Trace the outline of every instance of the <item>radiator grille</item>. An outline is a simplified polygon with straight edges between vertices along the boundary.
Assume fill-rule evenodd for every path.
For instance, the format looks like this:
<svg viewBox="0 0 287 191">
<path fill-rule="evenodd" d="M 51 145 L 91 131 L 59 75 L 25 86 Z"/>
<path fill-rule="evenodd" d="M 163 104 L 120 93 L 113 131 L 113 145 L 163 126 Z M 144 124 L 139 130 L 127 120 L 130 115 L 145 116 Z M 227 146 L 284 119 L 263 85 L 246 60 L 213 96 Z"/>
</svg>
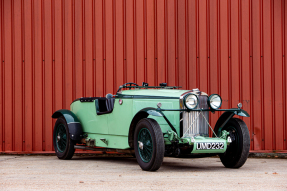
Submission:
<svg viewBox="0 0 287 191">
<path fill-rule="evenodd" d="M 208 125 L 203 116 L 197 111 L 192 111 L 190 112 L 183 112 L 183 137 L 184 137 L 203 136 L 207 137 L 209 136 L 208 129 Z M 207 98 L 208 97 L 204 95 L 200 95 L 198 96 L 199 100 L 199 103 L 196 109 L 200 109 L 198 108 L 204 109 L 208 109 Z M 207 111 L 203 111 L 202 113 L 209 122 L 209 112 Z"/>
</svg>

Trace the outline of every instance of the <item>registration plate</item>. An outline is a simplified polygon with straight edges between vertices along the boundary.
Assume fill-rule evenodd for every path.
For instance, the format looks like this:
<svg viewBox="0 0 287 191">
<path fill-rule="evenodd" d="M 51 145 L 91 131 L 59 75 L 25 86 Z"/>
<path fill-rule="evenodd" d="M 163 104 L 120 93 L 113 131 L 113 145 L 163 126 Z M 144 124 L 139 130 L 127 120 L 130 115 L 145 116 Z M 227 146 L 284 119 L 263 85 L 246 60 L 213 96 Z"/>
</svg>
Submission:
<svg viewBox="0 0 287 191">
<path fill-rule="evenodd" d="M 196 146 L 196 150 L 215 150 L 224 149 L 224 143 L 222 142 L 217 142 L 209 143 L 211 142 L 205 143 L 200 142 L 202 143 L 197 143 Z"/>
</svg>

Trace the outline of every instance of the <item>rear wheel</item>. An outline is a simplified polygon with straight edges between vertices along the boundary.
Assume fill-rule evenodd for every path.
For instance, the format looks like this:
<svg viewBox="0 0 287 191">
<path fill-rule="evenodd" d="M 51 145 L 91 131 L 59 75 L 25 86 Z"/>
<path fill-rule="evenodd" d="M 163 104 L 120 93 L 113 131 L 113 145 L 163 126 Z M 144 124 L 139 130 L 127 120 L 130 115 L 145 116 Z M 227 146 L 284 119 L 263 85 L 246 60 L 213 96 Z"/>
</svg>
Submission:
<svg viewBox="0 0 287 191">
<path fill-rule="evenodd" d="M 140 166 L 143 170 L 150 171 L 155 171 L 159 169 L 163 161 L 164 153 L 165 148 L 164 143 L 163 135 L 160 127 L 157 122 L 153 119 L 146 118 L 141 120 L 140 120 L 136 126 L 134 137 L 134 144 L 135 148 L 134 148 L 137 161 Z"/>
<path fill-rule="evenodd" d="M 75 151 L 74 146 L 75 145 L 74 141 L 70 139 L 68 126 L 64 117 L 59 117 L 61 118 L 58 118 L 55 124 L 53 134 L 53 139 L 54 147 L 56 154 L 59 159 L 71 159 L 74 154 Z"/>
<path fill-rule="evenodd" d="M 240 168 L 245 163 L 247 159 L 249 154 L 250 144 L 250 139 L 249 132 L 247 126 L 244 121 L 238 118 L 231 118 L 223 128 L 221 131 L 224 130 L 228 131 L 232 140 L 232 142 L 228 147 L 225 153 L 219 155 L 222 162 L 225 167 L 230 168 Z"/>
</svg>

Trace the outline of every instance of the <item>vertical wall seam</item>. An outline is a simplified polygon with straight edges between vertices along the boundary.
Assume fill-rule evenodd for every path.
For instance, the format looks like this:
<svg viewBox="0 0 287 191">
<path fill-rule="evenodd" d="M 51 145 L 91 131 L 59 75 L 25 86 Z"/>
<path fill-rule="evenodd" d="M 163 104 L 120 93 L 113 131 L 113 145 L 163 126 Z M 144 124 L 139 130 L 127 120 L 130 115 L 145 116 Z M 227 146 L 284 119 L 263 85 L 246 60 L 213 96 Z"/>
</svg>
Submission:
<svg viewBox="0 0 287 191">
<path fill-rule="evenodd" d="M 65 64 L 66 66 L 65 59 L 65 5 L 64 0 L 61 0 L 61 7 L 62 5 L 61 9 L 62 19 L 61 17 L 62 21 L 62 27 L 61 25 L 62 29 L 62 96 L 63 94 L 62 101 L 62 108 L 65 108 L 66 89 L 65 83 L 66 79 L 65 81 L 66 76 L 65 73 L 65 67 L 66 69 Z"/>
<path fill-rule="evenodd" d="M 143 2 L 143 24 L 144 26 L 143 25 L 144 32 L 143 30 L 144 38 L 144 81 L 147 82 L 147 1 L 145 0 Z"/>
<path fill-rule="evenodd" d="M 286 29 L 285 31 L 286 22 L 285 15 L 286 17 L 285 9 L 286 3 L 287 2 L 283 1 L 284 3 L 282 7 L 283 19 L 283 24 L 282 22 L 283 28 L 283 49 L 284 47 L 283 55 L 284 53 L 283 62 L 283 86 L 284 90 L 283 92 L 283 96 L 284 116 L 283 114 L 284 120 L 284 138 L 283 136 L 284 140 L 283 143 L 285 143 L 284 146 L 284 150 L 286 150 L 287 148 L 287 140 L 286 142 L 287 134 L 287 124 L 286 115 L 287 111 L 286 100 L 287 102 L 286 94 L 287 96 L 286 87 L 286 81 L 287 83 L 286 76 L 286 46 L 286 34 L 285 36 Z"/>
<path fill-rule="evenodd" d="M 275 99 L 275 92 L 274 94 L 275 88 L 274 90 L 275 84 L 275 72 L 274 67 L 275 63 L 274 52 L 274 1 L 271 1 L 271 8 L 270 6 L 271 12 L 271 48 L 272 54 L 271 58 L 272 62 L 271 67 L 272 65 L 271 71 L 271 75 L 272 93 L 272 125 L 273 123 L 272 130 L 273 133 L 272 138 L 272 149 L 274 150 L 276 147 L 276 143 L 275 139 L 276 135 L 276 129 L 275 131 L 276 124 L 274 118 L 275 120 L 275 102 L 274 97 Z"/>
<path fill-rule="evenodd" d="M 167 78 L 168 72 L 168 56 L 167 58 L 168 54 L 168 39 L 167 41 L 168 35 L 168 14 L 167 3 L 165 0 L 164 5 L 164 16 L 165 14 L 164 21 L 164 36 L 165 34 L 164 39 L 165 46 L 164 58 L 165 78 L 165 82 L 168 83 L 168 76 Z"/>
<path fill-rule="evenodd" d="M 11 40 L 11 66 L 9 67 L 12 67 L 11 73 L 12 81 L 12 118 L 12 150 L 15 151 L 15 143 L 16 145 L 15 136 L 15 24 L 14 7 L 14 0 L 12 0 L 11 3 L 11 33 L 12 31 Z"/>
<path fill-rule="evenodd" d="M 260 147 L 263 151 L 265 148 L 265 130 L 264 113 L 264 65 L 263 52 L 264 48 L 263 43 L 263 2 L 260 1 L 259 4 L 260 2 L 260 57 L 261 55 L 260 60 L 260 84 L 261 86 L 260 91 L 261 111 L 261 121 L 262 125 L 261 130 L 261 134 Z"/>
<path fill-rule="evenodd" d="M 116 52 L 116 4 L 115 0 L 113 0 L 112 3 L 112 22 L 113 38 L 113 84 L 113 88 L 112 88 L 115 93 L 117 91 L 115 86 L 116 82 L 116 75 L 117 77 L 116 71 L 117 67 L 116 66 L 116 55 L 117 57 Z M 105 93 L 107 93 L 106 91 Z"/>
<path fill-rule="evenodd" d="M 82 96 L 86 97 L 86 92 L 87 94 L 86 89 L 87 89 L 85 83 L 86 85 L 86 74 L 85 76 L 86 70 L 86 40 L 85 42 L 86 38 L 85 33 L 86 31 L 85 26 L 86 28 L 85 17 L 85 4 L 83 0 L 82 2 L 82 23 L 81 21 L 82 27 L 82 60 L 81 58 L 82 66 Z"/>
<path fill-rule="evenodd" d="M 95 23 L 96 23 L 95 14 L 95 4 L 96 6 L 95 0 L 93 0 L 92 3 L 92 38 L 93 42 L 92 49 L 93 47 L 92 55 L 93 59 L 92 64 L 93 69 L 92 67 L 93 75 L 93 95 L 95 98 L 96 94 L 96 87 L 97 89 L 96 80 L 96 34 L 95 36 L 96 32 L 96 28 Z"/>
<path fill-rule="evenodd" d="M 195 13 L 196 17 L 196 88 L 199 88 L 200 83 L 199 82 L 200 75 L 199 60 L 199 0 L 196 0 L 195 5 L 196 3 L 195 9 L 196 15 Z"/>
<path fill-rule="evenodd" d="M 102 13 L 103 17 L 102 26 L 102 33 L 103 37 L 102 40 L 103 52 L 102 50 L 103 54 L 103 76 L 102 74 L 103 78 L 103 82 L 104 82 L 102 94 L 103 95 L 105 91 L 106 93 L 106 60 L 105 62 L 106 56 L 106 13 L 105 0 L 102 0 L 102 7 L 103 5 L 102 11 L 103 9 Z"/>
<path fill-rule="evenodd" d="M 238 102 L 242 102 L 243 103 L 242 99 L 243 101 L 242 84 L 242 5 L 241 1 L 238 2 L 238 6 L 239 12 L 238 10 L 239 16 L 239 23 L 238 21 L 239 25 L 239 33 L 238 31 L 239 35 L 237 36 L 239 36 L 238 40 L 239 50 L 239 63 L 238 67 L 239 75 L 239 98 Z"/>
<path fill-rule="evenodd" d="M 154 58 L 155 56 L 154 63 L 154 84 L 155 86 L 158 85 L 158 47 L 157 30 L 157 0 L 154 0 Z"/>
<path fill-rule="evenodd" d="M 41 0 L 41 32 L 42 56 L 42 61 L 43 59 L 42 66 L 42 76 L 41 74 L 42 80 L 42 91 L 41 89 L 42 95 L 42 104 L 41 102 L 42 108 L 42 150 L 45 150 L 45 145 L 47 145 L 43 142 L 45 142 L 45 119 L 46 121 L 45 114 L 46 112 L 44 108 L 45 108 L 45 98 L 46 100 L 45 92 L 46 94 L 45 87 L 45 76 L 46 78 L 45 69 L 45 48 L 45 11 L 45 7 L 44 0 Z"/>
<path fill-rule="evenodd" d="M 73 0 L 72 3 L 72 87 L 71 85 L 72 89 L 72 99 L 74 100 L 76 96 L 77 87 L 75 87 L 76 85 L 75 70 L 76 70 L 75 67 L 76 67 L 75 64 L 75 0 Z"/>
<path fill-rule="evenodd" d="M 24 14 L 25 16 L 24 7 L 24 0 L 21 0 L 21 36 L 21 57 L 23 61 L 22 64 L 22 72 L 21 70 L 22 76 L 22 129 L 22 151 L 25 151 L 25 47 L 25 43 L 24 39 L 25 35 L 25 31 L 24 28 L 25 24 L 24 20 L 25 22 Z M 1 11 L 1 7 L 0 9 Z"/>
<path fill-rule="evenodd" d="M 209 83 L 210 85 L 210 0 L 206 0 L 206 31 L 207 29 L 206 34 L 206 40 L 207 38 L 206 43 L 207 61 L 207 90 L 209 94 L 211 91 Z M 209 119 L 211 119 L 211 113 L 209 113 Z"/>
<path fill-rule="evenodd" d="M 185 44 L 185 48 L 186 64 L 185 62 L 186 69 L 185 74 L 186 78 L 185 81 L 186 85 L 186 89 L 189 89 L 188 70 L 189 72 L 189 17 L 188 6 L 189 8 L 188 4 L 188 0 L 186 0 L 185 3 L 185 16 L 186 20 L 185 25 L 185 40 L 186 38 Z"/>
<path fill-rule="evenodd" d="M 217 63 L 217 69 L 218 77 L 217 75 L 218 81 L 218 92 L 220 96 L 221 94 L 221 82 L 222 84 L 221 79 L 221 36 L 220 23 L 221 25 L 220 19 L 221 21 L 220 16 L 220 2 L 221 1 L 217 0 L 217 34 L 218 32 L 217 37 L 217 56 L 218 54 Z"/>
<path fill-rule="evenodd" d="M 52 114 L 55 110 L 56 106 L 56 101 L 55 79 L 55 58 L 56 60 L 55 55 L 55 0 L 52 0 L 51 11 L 51 19 L 52 25 L 51 29 L 52 33 L 52 98 Z M 53 126 L 52 127 L 48 127 L 49 131 L 50 131 L 52 136 L 53 136 Z M 52 125 L 53 123 L 53 119 L 49 119 L 52 121 Z M 53 149 L 54 148 L 50 149 L 53 150 Z M 53 146 L 53 143 L 52 144 Z"/>
<path fill-rule="evenodd" d="M 127 44 L 126 39 L 126 0 L 123 0 L 122 3 L 122 8 L 123 16 L 122 14 L 123 26 L 123 82 L 126 83 L 127 81 L 127 56 L 126 51 L 127 53 L 126 42 Z"/>
<path fill-rule="evenodd" d="M 136 39 L 137 41 L 136 26 L 137 21 L 136 18 L 137 20 L 136 13 L 136 0 L 134 0 L 133 3 L 133 44 L 134 48 L 133 46 L 134 58 L 134 81 L 137 82 L 137 43 Z"/>
<path fill-rule="evenodd" d="M 35 148 L 35 134 L 34 136 L 35 128 L 35 94 L 35 51 L 35 35 L 34 37 L 35 32 L 34 29 L 35 29 L 34 12 L 34 0 L 30 0 L 32 1 L 32 8 L 31 12 L 32 12 L 31 18 L 32 22 L 31 28 L 32 44 L 32 78 L 32 93 L 33 99 L 32 99 L 33 104 L 32 111 L 32 122 L 33 120 L 32 129 L 32 149 L 34 152 Z"/>
<path fill-rule="evenodd" d="M 286 66 L 285 65 L 285 30 L 285 9 L 284 11 L 285 5 L 285 1 L 281 0 L 281 15 L 282 21 L 281 19 L 282 43 L 282 78 L 282 82 L 283 89 L 282 93 L 283 103 L 283 139 L 283 149 L 286 149 L 286 141 L 285 142 L 284 140 L 286 140 L 286 117 L 285 119 L 286 109 L 286 96 L 283 95 L 286 95 L 286 85 L 285 87 L 286 82 L 285 69 Z"/>
<path fill-rule="evenodd" d="M 1 10 L 2 16 L 2 37 L 3 35 L 2 42 L 2 60 L 3 58 L 2 66 L 2 79 L 3 77 L 2 84 L 2 92 L 3 98 L 2 96 L 3 101 L 2 110 L 2 116 L 3 116 L 2 120 L 3 126 L 1 127 L 5 127 L 5 113 L 4 115 L 5 107 L 5 97 L 4 93 L 5 79 L 5 71 L 4 73 L 5 67 L 5 48 L 4 50 L 5 44 L 5 35 L 4 24 L 5 26 L 4 19 L 4 1 L 2 1 L 2 12 Z M 3 144 L 2 142 L 3 151 L 5 151 L 5 128 L 3 128 L 2 132 L 3 140 L 2 138 Z"/>
<path fill-rule="evenodd" d="M 228 13 L 228 58 L 229 56 L 228 61 L 228 80 L 229 78 L 228 83 L 228 106 L 230 109 L 232 101 L 231 99 L 233 98 L 231 98 L 232 94 L 231 88 L 232 80 L 232 72 L 231 74 L 232 70 L 231 65 L 232 65 L 231 60 L 231 34 L 232 36 L 231 29 L 231 0 L 229 0 L 227 4 L 229 5 L 227 5 Z"/>
<path fill-rule="evenodd" d="M 174 0 L 174 11 L 175 15 L 174 13 L 175 20 L 174 18 L 175 22 L 175 85 L 178 86 L 179 82 L 179 73 L 178 66 L 179 68 L 178 63 L 179 65 L 178 58 L 179 54 L 178 53 L 179 50 L 178 45 L 178 29 L 179 31 L 178 26 L 178 11 L 177 13 L 178 7 L 178 1 L 176 0 Z"/>
<path fill-rule="evenodd" d="M 251 105 L 250 103 L 251 116 L 254 112 L 254 106 L 253 89 L 253 56 L 253 35 L 252 22 L 253 24 L 252 17 L 252 1 L 250 1 L 250 34 L 250 63 L 251 63 L 249 67 L 250 67 L 250 77 L 251 81 L 250 86 L 251 87 L 250 91 Z M 250 142 L 251 149 L 254 149 L 254 140 L 253 142 L 254 134 L 254 121 L 252 117 L 251 120 L 251 129 L 250 127 L 251 133 L 251 144 Z"/>
</svg>

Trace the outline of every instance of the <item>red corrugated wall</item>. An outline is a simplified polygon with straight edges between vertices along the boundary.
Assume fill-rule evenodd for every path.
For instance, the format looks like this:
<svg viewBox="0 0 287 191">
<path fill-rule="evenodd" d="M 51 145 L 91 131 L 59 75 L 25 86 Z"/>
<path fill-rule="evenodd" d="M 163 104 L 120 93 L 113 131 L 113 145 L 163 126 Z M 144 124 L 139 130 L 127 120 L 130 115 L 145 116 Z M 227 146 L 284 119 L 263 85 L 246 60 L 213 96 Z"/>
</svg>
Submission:
<svg viewBox="0 0 287 191">
<path fill-rule="evenodd" d="M 125 82 L 135 82 L 140 84 L 144 81 L 153 86 L 165 81 L 170 85 L 178 85 L 186 89 L 198 88 L 208 93 L 219 93 L 223 99 L 222 108 L 236 107 L 238 102 L 243 102 L 243 108 L 249 112 L 252 117 L 244 119 L 250 129 L 251 143 L 251 150 L 258 152 L 287 152 L 286 74 L 287 28 L 287 3 L 283 0 L 112 0 L 1 0 L 0 7 L 0 58 L 1 62 L 0 73 L 0 152 L 12 153 L 49 152 L 53 151 L 52 136 L 54 120 L 50 117 L 54 111 L 64 108 L 68 109 L 73 99 L 85 96 L 103 96 L 107 93 L 115 93 L 117 88 Z M 220 114 L 211 114 L 211 124 L 214 125 Z"/>
</svg>

